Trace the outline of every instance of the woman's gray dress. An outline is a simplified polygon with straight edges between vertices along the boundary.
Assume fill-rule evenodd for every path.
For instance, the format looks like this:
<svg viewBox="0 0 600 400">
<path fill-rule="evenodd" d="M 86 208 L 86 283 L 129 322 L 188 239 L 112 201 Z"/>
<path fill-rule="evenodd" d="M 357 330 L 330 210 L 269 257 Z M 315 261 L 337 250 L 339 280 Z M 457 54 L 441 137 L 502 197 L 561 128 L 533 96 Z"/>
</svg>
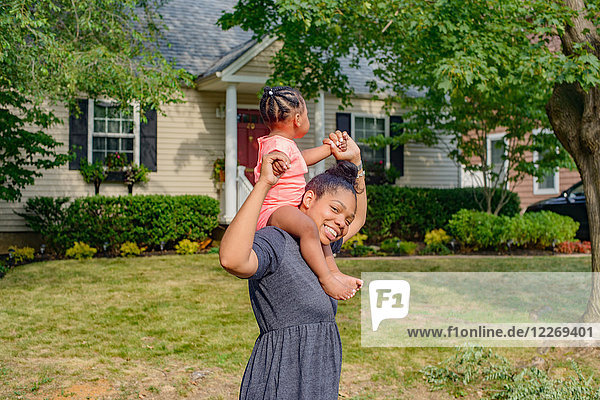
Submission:
<svg viewBox="0 0 600 400">
<path fill-rule="evenodd" d="M 257 255 L 259 265 L 256 274 L 249 279 L 249 292 L 252 306 L 260 331 L 245 371 L 241 386 L 240 399 L 271 399 L 275 400 L 300 399 L 337 399 L 342 359 L 342 349 L 338 328 L 335 321 L 338 302 L 325 294 L 316 277 L 302 258 L 298 244 L 289 234 L 277 228 L 267 227 L 256 232 L 253 248 Z M 342 239 L 331 245 L 334 253 L 340 250 Z"/>
</svg>

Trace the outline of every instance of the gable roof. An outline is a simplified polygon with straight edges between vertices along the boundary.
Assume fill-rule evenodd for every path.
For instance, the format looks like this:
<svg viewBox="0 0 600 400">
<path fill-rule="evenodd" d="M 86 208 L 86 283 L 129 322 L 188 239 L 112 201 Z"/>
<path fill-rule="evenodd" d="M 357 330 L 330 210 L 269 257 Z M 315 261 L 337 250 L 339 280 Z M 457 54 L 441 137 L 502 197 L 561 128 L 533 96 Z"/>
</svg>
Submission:
<svg viewBox="0 0 600 400">
<path fill-rule="evenodd" d="M 216 23 L 224 12 L 233 10 L 238 0 L 171 0 L 161 7 L 159 11 L 167 28 L 160 44 L 160 50 L 167 59 L 175 62 L 178 67 L 182 68 L 197 77 L 207 77 L 223 70 L 257 45 L 257 41 L 252 39 L 252 32 L 246 32 L 237 26 L 224 32 Z M 373 69 L 366 60 L 361 60 L 359 69 L 351 68 L 349 59 L 341 59 L 342 72 L 349 78 L 349 84 L 357 94 L 371 94 L 367 82 L 374 79 Z"/>
<path fill-rule="evenodd" d="M 201 76 L 218 61 L 229 55 L 235 59 L 254 43 L 251 32 L 244 32 L 239 26 L 224 32 L 216 23 L 224 11 L 231 11 L 238 0 L 171 0 L 162 6 L 159 10 L 167 29 L 164 33 L 164 39 L 160 44 L 160 49 L 163 55 L 170 61 L 174 61 L 177 66 L 196 76 Z"/>
</svg>

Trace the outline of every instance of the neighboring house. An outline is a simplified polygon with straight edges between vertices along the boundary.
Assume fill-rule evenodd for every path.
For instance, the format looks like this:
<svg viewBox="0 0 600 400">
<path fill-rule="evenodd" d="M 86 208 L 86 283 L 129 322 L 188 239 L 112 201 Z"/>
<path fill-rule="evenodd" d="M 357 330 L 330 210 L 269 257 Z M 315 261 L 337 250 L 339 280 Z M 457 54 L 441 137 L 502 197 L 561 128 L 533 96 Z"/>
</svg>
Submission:
<svg viewBox="0 0 600 400">
<path fill-rule="evenodd" d="M 0 253 L 6 252 L 8 246 L 29 244 L 37 247 L 40 243 L 14 211 L 22 211 L 26 199 L 37 196 L 63 196 L 76 197 L 94 195 L 93 185 L 84 183 L 78 169 L 81 156 L 93 161 L 115 151 L 126 153 L 131 160 L 143 163 L 152 170 L 149 183 L 134 188 L 135 194 L 205 194 L 221 200 L 222 222 L 230 222 L 251 186 L 249 170 L 256 160 L 256 138 L 267 133 L 258 113 L 258 97 L 271 71 L 269 60 L 279 47 L 272 38 L 258 42 L 252 39 L 251 34 L 238 28 L 223 32 L 216 24 L 223 10 L 231 10 L 236 0 L 172 0 L 163 7 L 161 13 L 168 28 L 164 40 L 172 45 L 162 47 L 166 56 L 197 77 L 195 88 L 184 88 L 185 103 L 165 106 L 160 114 L 149 112 L 147 124 L 141 124 L 137 116 L 128 117 L 116 113 L 109 103 L 92 99 L 81 99 L 82 112 L 79 117 L 69 116 L 68 110 L 59 107 L 56 112 L 66 123 L 48 131 L 59 141 L 65 144 L 64 150 L 79 145 L 78 159 L 68 165 L 48 171 L 31 186 L 24 189 L 21 203 L 0 203 Z M 322 139 L 336 129 L 348 130 L 357 141 L 376 134 L 393 135 L 389 124 L 402 117 L 402 109 L 392 110 L 390 117 L 384 111 L 383 102 L 372 100 L 366 83 L 374 75 L 367 64 L 355 70 L 346 65 L 345 70 L 356 93 L 352 106 L 339 111 L 340 101 L 329 93 L 321 93 L 318 99 L 307 103 L 312 128 L 298 143 L 301 150 L 321 144 Z M 463 172 L 446 155 L 448 150 L 443 146 L 431 148 L 419 144 L 409 143 L 399 148 L 374 151 L 362 146 L 365 162 L 380 161 L 397 167 L 403 174 L 397 181 L 398 185 L 429 187 L 458 187 L 463 185 Z M 224 157 L 226 161 L 225 183 L 216 185 L 210 178 L 215 159 Z M 128 189 L 121 183 L 107 183 L 101 185 L 100 193 L 107 195 L 126 195 Z M 309 176 L 322 170 L 325 166 L 321 163 L 310 170 Z"/>
<path fill-rule="evenodd" d="M 538 182 L 538 179 L 528 175 L 521 181 L 515 184 L 510 183 L 508 189 L 518 194 L 522 212 L 530 205 L 539 201 L 560 195 L 565 190 L 582 180 L 577 170 L 572 171 L 565 168 L 561 168 L 545 177 L 542 182 Z M 487 136 L 487 156 L 488 162 L 499 166 L 502 162 L 502 146 L 496 146 L 497 142 L 503 141 L 506 133 L 503 129 L 498 129 Z M 474 177 L 468 172 L 462 171 L 461 187 L 478 186 L 482 186 L 482 181 L 480 175 Z M 536 161 L 539 155 L 535 152 L 526 154 L 526 160 L 531 161 Z M 542 133 L 538 132 L 535 134 L 553 134 L 551 133 Z"/>
</svg>

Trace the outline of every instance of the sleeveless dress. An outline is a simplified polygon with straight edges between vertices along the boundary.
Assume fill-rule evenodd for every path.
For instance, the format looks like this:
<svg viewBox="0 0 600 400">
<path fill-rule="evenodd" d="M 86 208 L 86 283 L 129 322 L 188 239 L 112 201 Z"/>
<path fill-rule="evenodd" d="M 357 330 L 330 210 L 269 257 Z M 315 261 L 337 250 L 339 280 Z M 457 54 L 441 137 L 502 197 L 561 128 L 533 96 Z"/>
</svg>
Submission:
<svg viewBox="0 0 600 400">
<path fill-rule="evenodd" d="M 258 155 L 258 161 L 254 171 L 255 181 L 257 182 L 260 176 L 263 155 L 276 151 L 286 154 L 290 159 L 290 168 L 282 175 L 277 183 L 269 190 L 261 208 L 257 225 L 257 230 L 266 226 L 270 216 L 277 208 L 287 205 L 297 207 L 300 203 L 305 190 L 306 182 L 304 176 L 308 171 L 307 165 L 299 149 L 293 140 L 277 135 L 271 136 L 264 136 L 257 139 L 259 144 Z"/>
<path fill-rule="evenodd" d="M 325 294 L 316 277 L 302 258 L 297 241 L 283 230 L 270 226 L 256 232 L 253 246 L 258 258 L 259 267 L 248 283 L 251 303 L 260 331 L 244 373 L 239 399 L 295 400 L 302 399 L 337 400 L 342 359 L 342 346 L 335 318 L 338 302 Z M 339 252 L 342 243 L 342 239 L 332 244 L 332 251 Z"/>
</svg>

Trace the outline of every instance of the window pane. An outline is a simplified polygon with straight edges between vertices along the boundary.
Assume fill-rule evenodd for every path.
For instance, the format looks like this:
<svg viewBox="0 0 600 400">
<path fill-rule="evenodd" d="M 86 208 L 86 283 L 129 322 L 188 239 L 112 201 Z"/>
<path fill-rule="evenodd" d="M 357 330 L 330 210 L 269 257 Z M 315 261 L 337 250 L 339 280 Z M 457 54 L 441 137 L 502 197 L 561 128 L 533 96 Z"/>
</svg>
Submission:
<svg viewBox="0 0 600 400">
<path fill-rule="evenodd" d="M 504 143 L 503 139 L 498 139 L 500 140 L 491 140 L 491 162 L 496 165 L 500 165 L 504 162 L 503 161 L 502 157 L 504 153 Z"/>
<path fill-rule="evenodd" d="M 128 162 L 131 163 L 133 160 L 133 153 L 126 152 L 124 153 Z"/>
<path fill-rule="evenodd" d="M 95 103 L 94 104 L 94 117 L 97 118 L 104 118 L 106 115 L 106 107 L 104 107 Z"/>
<path fill-rule="evenodd" d="M 383 134 L 385 131 L 385 120 L 383 119 L 377 119 L 377 130 L 379 135 L 379 133 Z"/>
<path fill-rule="evenodd" d="M 108 117 L 111 118 L 116 119 L 120 117 L 120 113 L 117 107 L 110 107 L 106 110 L 108 110 Z"/>
<path fill-rule="evenodd" d="M 120 133 L 120 123 L 117 119 L 117 121 L 109 120 L 108 123 L 108 127 L 107 132 L 112 133 Z"/>
<path fill-rule="evenodd" d="M 123 121 L 122 124 L 122 133 L 129 133 L 129 134 L 133 133 L 133 122 L 129 121 Z"/>
<path fill-rule="evenodd" d="M 107 150 L 110 152 L 117 152 L 120 150 L 119 147 L 119 139 L 117 138 L 107 138 Z"/>
<path fill-rule="evenodd" d="M 363 128 L 364 130 L 364 119 L 360 117 L 356 117 L 355 120 L 356 125 L 356 129 L 362 130 Z"/>
<path fill-rule="evenodd" d="M 103 133 L 107 132 L 106 131 L 105 126 L 105 121 L 103 120 L 98 120 L 94 119 L 94 132 Z"/>
<path fill-rule="evenodd" d="M 365 130 L 369 130 L 370 131 L 374 130 L 375 126 L 375 119 L 373 118 L 365 118 Z"/>
<path fill-rule="evenodd" d="M 133 151 L 133 138 L 124 138 L 126 139 L 121 139 L 122 148 L 120 148 L 124 151 Z"/>
<path fill-rule="evenodd" d="M 120 114 L 122 119 L 129 120 L 133 120 L 133 107 L 130 107 L 123 110 L 121 110 Z"/>
<path fill-rule="evenodd" d="M 93 140 L 92 150 L 100 150 L 104 151 L 106 148 L 106 138 L 102 137 L 94 137 Z"/>
<path fill-rule="evenodd" d="M 102 152 L 94 151 L 92 157 L 92 162 L 100 161 L 101 163 L 105 158 L 105 154 L 102 150 Z"/>
<path fill-rule="evenodd" d="M 538 188 L 543 189 L 553 189 L 555 188 L 554 183 L 554 178 L 555 174 L 551 174 L 544 176 L 543 181 L 544 182 L 538 181 Z"/>
</svg>

